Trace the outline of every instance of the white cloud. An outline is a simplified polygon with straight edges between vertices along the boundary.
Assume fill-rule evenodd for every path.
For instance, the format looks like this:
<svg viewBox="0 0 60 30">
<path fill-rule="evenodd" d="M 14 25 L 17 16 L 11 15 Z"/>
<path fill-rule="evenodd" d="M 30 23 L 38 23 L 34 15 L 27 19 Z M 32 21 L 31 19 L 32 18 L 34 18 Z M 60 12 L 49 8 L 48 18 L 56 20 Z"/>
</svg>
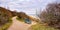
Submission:
<svg viewBox="0 0 60 30">
<path fill-rule="evenodd" d="M 0 6 L 7 7 L 8 7 L 12 10 L 23 11 L 27 13 L 28 14 L 35 14 L 36 9 L 38 8 L 39 11 L 41 7 L 42 9 L 50 2 L 57 1 L 55 0 L 0 0 Z M 29 10 L 30 10 L 30 11 L 29 12 Z"/>
</svg>

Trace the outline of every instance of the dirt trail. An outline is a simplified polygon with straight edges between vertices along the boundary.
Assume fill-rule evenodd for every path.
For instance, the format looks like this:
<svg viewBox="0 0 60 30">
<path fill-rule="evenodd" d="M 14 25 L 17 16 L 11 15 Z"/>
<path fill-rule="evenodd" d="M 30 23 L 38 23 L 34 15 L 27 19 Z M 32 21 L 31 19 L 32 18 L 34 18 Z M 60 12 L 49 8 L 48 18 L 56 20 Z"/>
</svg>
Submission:
<svg viewBox="0 0 60 30">
<path fill-rule="evenodd" d="M 12 18 L 13 22 L 12 25 L 7 29 L 10 30 L 28 30 L 28 28 L 32 25 L 37 24 L 34 22 L 31 23 L 33 24 L 28 24 L 21 22 L 16 19 L 16 17 L 14 17 Z"/>
</svg>

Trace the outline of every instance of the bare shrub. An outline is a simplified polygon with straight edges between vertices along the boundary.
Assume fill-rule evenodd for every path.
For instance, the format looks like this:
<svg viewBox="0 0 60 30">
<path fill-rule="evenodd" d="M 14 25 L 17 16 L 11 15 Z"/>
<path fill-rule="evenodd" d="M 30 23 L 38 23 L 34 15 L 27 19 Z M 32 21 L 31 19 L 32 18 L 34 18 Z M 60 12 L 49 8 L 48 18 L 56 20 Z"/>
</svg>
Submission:
<svg viewBox="0 0 60 30">
<path fill-rule="evenodd" d="M 52 4 L 48 4 L 46 10 L 45 8 L 45 12 L 44 10 L 40 15 L 40 18 L 42 22 L 46 23 L 50 26 L 52 27 L 59 28 L 60 30 L 60 3 L 50 3 Z"/>
</svg>

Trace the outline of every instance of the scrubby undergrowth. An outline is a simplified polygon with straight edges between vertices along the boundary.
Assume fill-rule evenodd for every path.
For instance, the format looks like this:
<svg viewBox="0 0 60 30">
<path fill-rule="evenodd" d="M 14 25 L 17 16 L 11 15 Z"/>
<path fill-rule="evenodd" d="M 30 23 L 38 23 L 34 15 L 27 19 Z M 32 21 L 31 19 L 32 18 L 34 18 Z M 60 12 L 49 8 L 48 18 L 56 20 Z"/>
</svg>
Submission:
<svg viewBox="0 0 60 30">
<path fill-rule="evenodd" d="M 24 19 L 22 18 L 17 17 L 16 19 L 19 21 L 24 22 Z"/>
<path fill-rule="evenodd" d="M 11 17 L 8 22 L 1 26 L 0 25 L 0 30 L 7 30 L 10 26 L 12 23 Z"/>
</svg>

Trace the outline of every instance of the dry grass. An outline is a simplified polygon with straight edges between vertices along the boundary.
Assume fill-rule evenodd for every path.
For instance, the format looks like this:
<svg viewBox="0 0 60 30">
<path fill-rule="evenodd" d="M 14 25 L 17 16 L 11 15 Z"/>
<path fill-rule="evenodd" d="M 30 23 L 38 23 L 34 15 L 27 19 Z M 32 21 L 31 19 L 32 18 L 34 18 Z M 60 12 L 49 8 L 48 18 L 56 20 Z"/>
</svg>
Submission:
<svg viewBox="0 0 60 30">
<path fill-rule="evenodd" d="M 52 27 L 46 26 L 42 24 L 38 24 L 38 22 L 36 25 L 32 25 L 31 28 L 31 30 L 59 30 Z"/>
</svg>

